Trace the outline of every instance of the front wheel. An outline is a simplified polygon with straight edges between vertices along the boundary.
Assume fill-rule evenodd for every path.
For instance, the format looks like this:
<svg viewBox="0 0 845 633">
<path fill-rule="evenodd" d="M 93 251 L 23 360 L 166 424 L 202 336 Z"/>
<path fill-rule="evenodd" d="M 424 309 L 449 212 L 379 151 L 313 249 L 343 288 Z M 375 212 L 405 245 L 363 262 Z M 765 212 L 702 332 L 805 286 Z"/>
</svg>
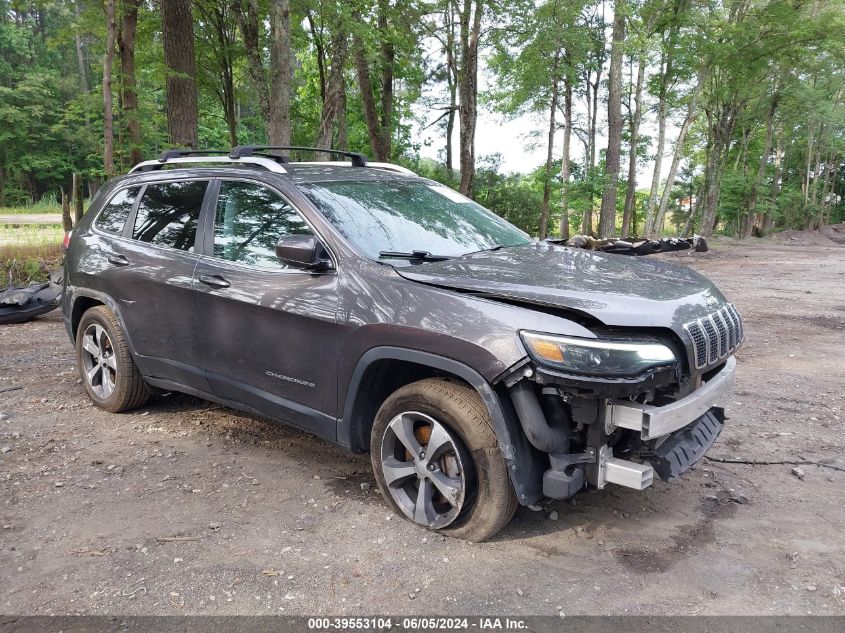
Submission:
<svg viewBox="0 0 845 633">
<path fill-rule="evenodd" d="M 475 390 L 462 383 L 445 379 L 426 379 L 400 388 L 385 401 L 377 413 L 371 435 L 371 457 L 376 480 L 387 503 L 398 513 L 422 527 L 470 541 L 483 541 L 498 533 L 511 519 L 517 507 L 517 501 L 486 407 Z"/>
</svg>

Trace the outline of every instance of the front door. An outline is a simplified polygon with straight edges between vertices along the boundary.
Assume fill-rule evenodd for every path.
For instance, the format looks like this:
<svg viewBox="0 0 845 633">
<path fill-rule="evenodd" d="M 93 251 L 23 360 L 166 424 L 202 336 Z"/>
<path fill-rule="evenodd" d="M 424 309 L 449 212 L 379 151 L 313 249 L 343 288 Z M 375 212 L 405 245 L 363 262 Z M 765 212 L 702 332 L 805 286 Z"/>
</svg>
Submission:
<svg viewBox="0 0 845 633">
<path fill-rule="evenodd" d="M 221 180 L 214 212 L 213 240 L 205 239 L 206 251 L 200 259 L 193 277 L 197 303 L 198 335 L 204 343 L 201 352 L 208 379 L 217 395 L 261 413 L 307 429 L 329 439 L 335 440 L 337 328 L 337 275 L 335 271 L 312 273 L 283 264 L 275 255 L 275 246 L 281 234 L 311 234 L 313 230 L 298 211 L 277 191 L 263 184 L 247 180 Z"/>
</svg>

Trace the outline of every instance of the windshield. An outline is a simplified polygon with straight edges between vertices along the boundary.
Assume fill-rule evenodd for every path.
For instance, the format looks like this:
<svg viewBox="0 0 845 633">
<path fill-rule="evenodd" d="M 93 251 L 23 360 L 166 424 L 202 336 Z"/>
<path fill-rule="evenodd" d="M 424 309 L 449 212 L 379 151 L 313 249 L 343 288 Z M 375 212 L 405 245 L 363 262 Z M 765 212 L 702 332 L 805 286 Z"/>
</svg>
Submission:
<svg viewBox="0 0 845 633">
<path fill-rule="evenodd" d="M 420 251 L 443 256 L 458 256 L 499 246 L 506 247 L 532 243 L 528 235 L 481 206 L 449 188 L 431 181 L 350 181 L 299 184 L 302 190 L 332 224 L 362 253 L 374 259 L 382 252 L 405 252 Z"/>
</svg>

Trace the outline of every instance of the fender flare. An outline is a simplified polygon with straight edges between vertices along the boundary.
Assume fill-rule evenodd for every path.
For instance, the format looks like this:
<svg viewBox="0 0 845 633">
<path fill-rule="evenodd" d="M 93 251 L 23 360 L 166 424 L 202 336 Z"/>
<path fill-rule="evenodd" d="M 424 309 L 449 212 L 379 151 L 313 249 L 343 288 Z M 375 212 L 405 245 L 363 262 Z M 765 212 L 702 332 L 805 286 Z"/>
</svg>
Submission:
<svg viewBox="0 0 845 633">
<path fill-rule="evenodd" d="M 348 385 L 342 415 L 338 421 L 337 438 L 339 443 L 351 447 L 355 431 L 354 409 L 363 377 L 368 367 L 379 360 L 394 360 L 410 362 L 451 374 L 463 380 L 476 390 L 487 408 L 500 449 L 507 466 L 510 478 L 520 503 L 524 505 L 536 504 L 542 497 L 542 473 L 548 466 L 543 464 L 539 453 L 531 447 L 517 419 L 510 402 L 500 397 L 489 382 L 474 369 L 456 360 L 427 352 L 391 346 L 382 346 L 370 349 L 360 357 Z"/>
</svg>

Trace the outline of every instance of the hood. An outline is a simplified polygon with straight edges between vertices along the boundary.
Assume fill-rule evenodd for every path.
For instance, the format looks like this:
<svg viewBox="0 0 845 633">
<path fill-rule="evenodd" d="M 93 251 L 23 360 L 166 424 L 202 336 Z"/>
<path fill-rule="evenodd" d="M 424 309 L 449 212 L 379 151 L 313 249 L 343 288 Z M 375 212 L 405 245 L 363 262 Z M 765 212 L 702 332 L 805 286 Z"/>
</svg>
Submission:
<svg viewBox="0 0 845 633">
<path fill-rule="evenodd" d="M 617 255 L 541 243 L 476 253 L 449 260 L 396 268 L 397 273 L 406 279 L 427 284 L 528 303 L 562 308 L 591 316 L 607 325 L 617 326 L 670 328 L 681 335 L 683 324 L 714 311 L 726 303 L 725 298 L 709 280 L 691 269 L 652 258 Z"/>
</svg>

